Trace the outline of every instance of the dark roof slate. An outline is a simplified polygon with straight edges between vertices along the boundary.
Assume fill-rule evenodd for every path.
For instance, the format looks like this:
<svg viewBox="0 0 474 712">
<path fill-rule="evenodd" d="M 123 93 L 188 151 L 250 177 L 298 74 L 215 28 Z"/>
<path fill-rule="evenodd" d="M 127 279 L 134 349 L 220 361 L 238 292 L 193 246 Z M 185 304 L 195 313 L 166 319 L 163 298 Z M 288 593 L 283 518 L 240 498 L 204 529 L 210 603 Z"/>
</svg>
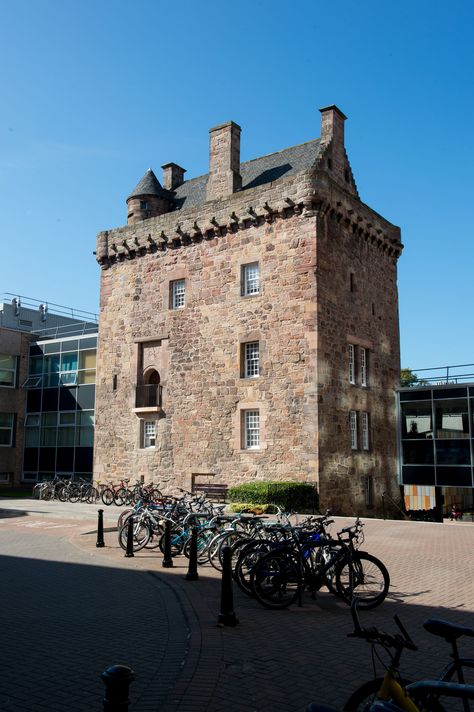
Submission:
<svg viewBox="0 0 474 712">
<path fill-rule="evenodd" d="M 276 181 L 281 178 L 291 176 L 303 171 L 311 169 L 320 155 L 320 139 L 316 139 L 306 143 L 291 147 L 278 152 L 248 161 L 241 164 L 242 186 L 242 191 Z M 185 208 L 192 208 L 206 202 L 206 189 L 208 174 L 203 175 L 186 181 L 175 190 L 174 201 L 177 210 Z"/>
<path fill-rule="evenodd" d="M 165 198 L 169 200 L 173 200 L 173 195 L 162 187 L 159 181 L 151 168 L 150 167 L 127 199 L 128 200 L 133 197 L 146 196 L 156 196 Z"/>
</svg>

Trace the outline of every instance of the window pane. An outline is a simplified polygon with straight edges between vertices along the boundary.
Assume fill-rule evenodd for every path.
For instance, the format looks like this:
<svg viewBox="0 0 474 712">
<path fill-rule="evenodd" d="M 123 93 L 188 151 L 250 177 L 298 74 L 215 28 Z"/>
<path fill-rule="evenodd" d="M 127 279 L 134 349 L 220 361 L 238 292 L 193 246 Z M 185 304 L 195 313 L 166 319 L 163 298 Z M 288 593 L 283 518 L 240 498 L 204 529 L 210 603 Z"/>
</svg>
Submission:
<svg viewBox="0 0 474 712">
<path fill-rule="evenodd" d="M 84 351 L 80 352 L 79 367 L 81 369 L 96 369 L 96 350 Z"/>
<path fill-rule="evenodd" d="M 58 429 L 58 446 L 74 446 L 74 441 L 75 431 L 74 427 L 62 427 Z"/>
<path fill-rule="evenodd" d="M 95 383 L 95 379 L 96 371 L 94 370 L 86 370 L 84 371 L 79 371 L 78 374 L 78 382 L 80 385 L 83 384 L 93 384 Z"/>
<path fill-rule="evenodd" d="M 349 344 L 348 348 L 349 352 L 349 381 L 351 384 L 355 384 L 355 349 L 353 344 Z"/>
<path fill-rule="evenodd" d="M 17 357 L 5 354 L 0 354 L 0 386 L 4 386 L 11 387 L 15 385 L 16 367 L 16 358 Z"/>
<path fill-rule="evenodd" d="M 442 465 L 452 464 L 455 465 L 465 465 L 470 464 L 471 460 L 470 449 L 470 444 L 469 440 L 450 440 L 440 440 L 436 441 L 436 450 L 437 464 Z"/>
<path fill-rule="evenodd" d="M 77 429 L 76 436 L 76 445 L 82 447 L 86 446 L 91 447 L 93 446 L 94 432 L 94 428 L 90 427 L 81 427 Z"/>
<path fill-rule="evenodd" d="M 414 403 L 402 403 L 402 438 L 424 439 L 433 437 L 431 400 L 430 402 Z"/>
<path fill-rule="evenodd" d="M 8 429 L 0 428 L 0 445 L 3 446 L 8 446 L 11 444 L 12 438 L 12 433 L 10 429 Z"/>
<path fill-rule="evenodd" d="M 36 356 L 34 357 L 30 357 L 29 364 L 29 374 L 34 375 L 43 374 L 43 356 Z"/>
<path fill-rule="evenodd" d="M 11 413 L 0 413 L 0 427 L 2 427 L 11 428 L 13 424 L 13 414 Z"/>
<path fill-rule="evenodd" d="M 172 282 L 172 308 L 176 309 L 184 307 L 185 303 L 185 280 L 181 279 Z"/>
<path fill-rule="evenodd" d="M 73 371 L 77 370 L 78 364 L 78 356 L 76 351 L 73 352 L 63 353 L 61 359 L 61 371 Z"/>
<path fill-rule="evenodd" d="M 254 262 L 243 266 L 243 295 L 247 295 L 258 294 L 260 290 L 259 283 L 259 266 L 258 262 Z"/>
<path fill-rule="evenodd" d="M 75 412 L 62 412 L 60 413 L 59 414 L 59 424 L 62 425 L 74 425 L 75 423 L 75 419 L 76 415 Z"/>
<path fill-rule="evenodd" d="M 259 448 L 259 411 L 245 411 L 245 447 L 249 449 L 255 448 Z"/>
<path fill-rule="evenodd" d="M 57 429 L 49 427 L 47 428 L 42 428 L 41 433 L 41 445 L 44 446 L 51 446 L 51 447 L 56 445 L 56 437 Z"/>
<path fill-rule="evenodd" d="M 403 461 L 404 464 L 430 464 L 434 463 L 434 459 L 433 440 L 421 440 L 405 441 L 402 443 Z"/>
<path fill-rule="evenodd" d="M 245 343 L 245 377 L 248 378 L 252 377 L 259 376 L 259 342 Z"/>
<path fill-rule="evenodd" d="M 78 413 L 78 423 L 82 426 L 93 426 L 95 421 L 94 415 L 94 411 L 83 411 Z"/>
<path fill-rule="evenodd" d="M 467 399 L 462 398 L 450 400 L 435 401 L 436 423 L 436 438 L 469 438 L 469 424 Z"/>
<path fill-rule="evenodd" d="M 31 447 L 35 447 L 39 446 L 39 437 L 40 431 L 39 427 L 27 427 L 25 430 L 25 445 Z"/>
</svg>

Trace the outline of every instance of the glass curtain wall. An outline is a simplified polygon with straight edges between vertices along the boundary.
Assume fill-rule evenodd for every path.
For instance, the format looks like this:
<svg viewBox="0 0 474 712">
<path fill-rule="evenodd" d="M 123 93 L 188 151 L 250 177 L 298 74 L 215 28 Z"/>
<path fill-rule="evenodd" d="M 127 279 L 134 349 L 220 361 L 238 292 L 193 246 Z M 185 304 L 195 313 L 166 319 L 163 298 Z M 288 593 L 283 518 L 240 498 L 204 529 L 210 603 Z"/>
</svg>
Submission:
<svg viewBox="0 0 474 712">
<path fill-rule="evenodd" d="M 409 389 L 399 392 L 399 434 L 401 446 L 401 469 L 402 483 L 406 485 L 424 485 L 444 487 L 473 487 L 474 445 L 474 386 L 455 386 L 431 388 L 427 387 Z"/>
<path fill-rule="evenodd" d="M 29 375 L 24 385 L 27 392 L 25 427 L 25 443 L 23 469 L 23 480 L 32 481 L 50 478 L 56 474 L 67 477 L 91 479 L 92 473 L 94 426 L 96 355 L 97 337 L 83 337 L 39 342 L 30 346 Z"/>
</svg>

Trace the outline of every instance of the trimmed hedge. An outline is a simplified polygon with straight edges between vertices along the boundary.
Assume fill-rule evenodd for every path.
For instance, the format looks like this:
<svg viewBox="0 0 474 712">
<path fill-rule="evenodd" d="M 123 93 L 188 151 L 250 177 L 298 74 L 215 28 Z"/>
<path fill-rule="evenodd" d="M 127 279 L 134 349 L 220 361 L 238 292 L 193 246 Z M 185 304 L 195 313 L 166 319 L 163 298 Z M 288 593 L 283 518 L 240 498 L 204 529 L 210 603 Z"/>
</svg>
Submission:
<svg viewBox="0 0 474 712">
<path fill-rule="evenodd" d="M 254 505 L 276 504 L 286 511 L 316 511 L 319 507 L 319 497 L 315 484 L 294 482 L 256 481 L 229 488 L 228 494 L 230 502 L 248 503 Z"/>
</svg>

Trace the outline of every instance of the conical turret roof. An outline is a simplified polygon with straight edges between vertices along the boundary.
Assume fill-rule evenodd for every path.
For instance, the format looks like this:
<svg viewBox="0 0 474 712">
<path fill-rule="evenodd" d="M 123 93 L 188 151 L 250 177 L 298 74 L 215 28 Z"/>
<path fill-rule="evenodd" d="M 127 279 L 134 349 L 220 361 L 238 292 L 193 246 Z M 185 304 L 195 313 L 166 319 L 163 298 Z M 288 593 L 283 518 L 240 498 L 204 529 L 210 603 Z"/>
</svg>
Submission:
<svg viewBox="0 0 474 712">
<path fill-rule="evenodd" d="M 150 167 L 129 196 L 128 195 L 127 202 L 131 197 L 147 196 L 151 195 L 168 199 L 170 199 L 170 193 L 162 187 L 159 181 L 151 168 Z"/>
</svg>

